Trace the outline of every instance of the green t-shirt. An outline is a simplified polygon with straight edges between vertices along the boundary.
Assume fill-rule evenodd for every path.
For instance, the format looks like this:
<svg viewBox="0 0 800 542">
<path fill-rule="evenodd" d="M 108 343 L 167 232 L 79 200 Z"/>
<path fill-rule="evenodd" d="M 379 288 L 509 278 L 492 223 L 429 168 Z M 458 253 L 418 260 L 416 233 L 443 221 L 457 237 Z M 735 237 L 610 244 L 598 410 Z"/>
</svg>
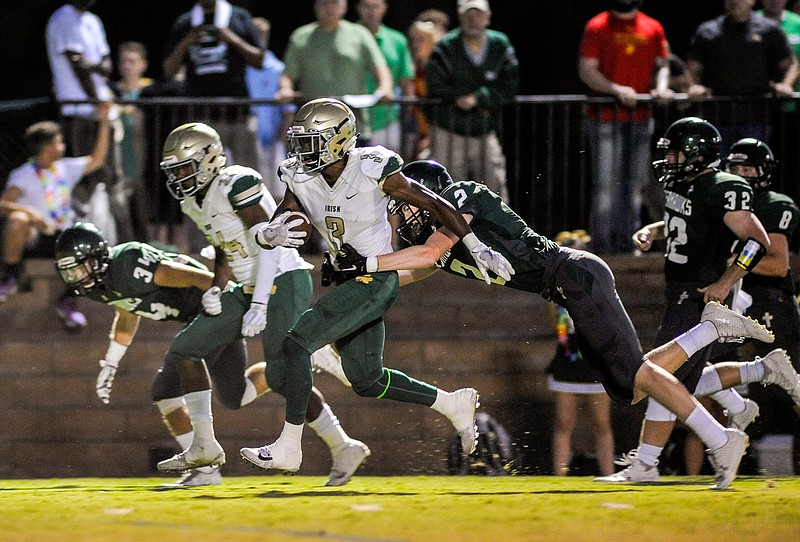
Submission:
<svg viewBox="0 0 800 542">
<path fill-rule="evenodd" d="M 308 100 L 323 97 L 341 97 L 348 94 L 367 94 L 366 74 L 373 73 L 377 66 L 387 64 L 372 35 L 364 26 L 343 20 L 336 30 L 328 32 L 320 29 L 317 23 L 301 26 L 292 33 L 285 57 L 284 73 L 295 81 L 295 88 Z M 369 137 L 371 125 L 367 109 L 356 109 L 357 129 L 365 137 Z"/>
<path fill-rule="evenodd" d="M 374 37 L 390 71 L 396 91 L 401 81 L 411 79 L 414 75 L 414 66 L 406 37 L 399 31 L 381 25 Z M 379 105 L 372 108 L 370 113 L 372 118 L 372 130 L 377 131 L 385 128 L 396 121 L 399 117 L 399 107 Z M 375 92 L 379 86 L 371 73 L 367 75 L 367 91 L 371 93 Z"/>
</svg>

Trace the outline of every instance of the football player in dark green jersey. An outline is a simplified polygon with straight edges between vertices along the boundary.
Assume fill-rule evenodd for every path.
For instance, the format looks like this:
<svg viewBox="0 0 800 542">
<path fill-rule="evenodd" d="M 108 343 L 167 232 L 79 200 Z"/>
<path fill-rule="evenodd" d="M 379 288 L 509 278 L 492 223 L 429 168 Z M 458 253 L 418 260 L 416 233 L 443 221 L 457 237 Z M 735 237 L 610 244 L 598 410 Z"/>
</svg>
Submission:
<svg viewBox="0 0 800 542">
<path fill-rule="evenodd" d="M 770 244 L 767 234 L 752 209 L 754 191 L 743 178 L 718 170 L 721 136 L 713 125 L 700 118 L 686 117 L 672 124 L 657 144 L 663 156 L 653 164 L 665 191 L 665 219 L 646 226 L 634 233 L 632 238 L 637 249 L 648 251 L 655 239 L 666 239 L 665 268 L 667 309 L 656 339 L 657 344 L 700 322 L 704 308 L 709 301 L 722 302 L 729 299 L 734 285 L 760 262 Z M 628 455 L 627 467 L 615 475 L 597 480 L 606 482 L 653 481 L 658 478 L 657 460 L 674 426 L 677 412 L 652 397 L 648 404 L 638 449 Z M 704 347 L 699 349 L 673 373 L 693 394 L 704 395 L 711 393 L 706 382 L 699 386 L 711 349 Z M 743 247 L 730 266 L 731 248 L 740 238 Z M 786 370 L 785 359 L 777 355 L 768 361 Z M 715 398 L 726 403 L 726 393 Z"/>
<path fill-rule="evenodd" d="M 724 162 L 724 169 L 744 178 L 754 189 L 753 211 L 760 219 L 770 239 L 770 245 L 765 256 L 754 270 L 743 279 L 742 289 L 752 297 L 752 303 L 745 313 L 759 319 L 776 337 L 775 346 L 785 350 L 792 361 L 795 369 L 800 368 L 800 320 L 794 286 L 794 279 L 789 263 L 789 248 L 800 221 L 800 209 L 789 196 L 770 190 L 774 170 L 777 162 L 770 148 L 765 142 L 752 138 L 746 138 L 735 142 Z M 794 434 L 794 473 L 800 473 L 800 421 L 796 416 L 786 415 L 788 405 L 800 404 L 800 385 L 795 377 L 794 382 L 789 381 L 780 386 L 788 393 L 789 398 L 775 387 L 752 386 L 750 397 L 761 405 L 761 423 L 754 427 L 754 436 L 767 432 Z M 760 356 L 771 355 L 763 345 L 755 343 L 756 354 Z M 720 378 L 725 380 L 721 370 Z"/>
<path fill-rule="evenodd" d="M 715 303 L 709 305 L 702 322 L 677 338 L 644 355 L 635 331 L 616 291 L 613 276 L 605 262 L 594 254 L 560 246 L 534 231 L 495 194 L 481 184 L 473 182 L 452 182 L 445 168 L 435 162 L 417 161 L 403 167 L 405 175 L 437 193 L 459 210 L 479 239 L 505 256 L 517 272 L 507 281 L 495 276 L 494 283 L 538 294 L 567 308 L 574 322 L 580 350 L 611 397 L 628 405 L 650 395 L 666 403 L 701 436 L 712 451 L 716 473 L 716 488 L 725 488 L 731 483 L 747 443 L 747 435 L 737 430 L 725 429 L 691 396 L 683 385 L 669 374 L 699 348 L 718 340 L 737 340 L 744 335 L 771 341 L 773 337 L 762 326 Z M 477 279 L 481 277 L 447 228 L 436 228 L 429 214 L 399 202 L 392 209 L 404 218 L 399 232 L 412 246 L 390 254 L 365 259 L 348 247 L 337 258 L 339 272 L 365 273 L 390 270 L 414 270 L 401 272 L 401 283 L 415 280 L 441 269 L 466 278 Z"/>
<path fill-rule="evenodd" d="M 103 360 L 96 384 L 97 394 L 104 403 L 109 403 L 112 385 L 119 363 L 133 340 L 142 317 L 152 320 L 189 323 L 205 310 L 215 313 L 213 303 L 220 303 L 220 297 L 211 289 L 214 274 L 203 264 L 187 255 L 164 252 L 144 243 L 130 242 L 109 247 L 101 232 L 91 223 L 80 223 L 63 231 L 56 241 L 57 268 L 63 281 L 78 294 L 113 307 L 115 311 L 109 348 Z M 221 403 L 227 408 L 236 410 L 270 390 L 265 375 L 266 365 L 264 361 L 248 367 L 245 339 L 240 338 L 213 351 L 204 361 Z M 187 411 L 175 359 L 168 357 L 152 382 L 151 397 L 161 413 L 165 424 L 182 449 L 188 448 L 193 438 L 192 425 Z M 165 484 L 180 487 L 217 484 L 222 481 L 218 467 L 200 467 L 189 471 L 175 484 Z M 315 389 L 309 410 L 319 411 L 328 408 L 321 394 Z M 329 347 L 312 356 L 318 368 L 324 361 L 319 356 L 337 357 Z"/>
</svg>

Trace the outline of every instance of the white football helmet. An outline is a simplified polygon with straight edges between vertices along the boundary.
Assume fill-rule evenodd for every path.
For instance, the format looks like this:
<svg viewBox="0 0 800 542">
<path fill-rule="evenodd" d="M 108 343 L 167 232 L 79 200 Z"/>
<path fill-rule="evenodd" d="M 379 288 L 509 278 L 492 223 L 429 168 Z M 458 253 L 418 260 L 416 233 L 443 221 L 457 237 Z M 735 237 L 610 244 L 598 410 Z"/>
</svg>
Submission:
<svg viewBox="0 0 800 542">
<path fill-rule="evenodd" d="M 330 98 L 322 98 L 308 102 L 297 111 L 292 125 L 287 132 L 288 157 L 297 159 L 299 170 L 307 174 L 314 173 L 343 158 L 349 150 L 355 146 L 357 138 L 355 115 L 349 107 L 341 101 Z"/>
<path fill-rule="evenodd" d="M 192 196 L 213 180 L 226 163 L 226 158 L 223 147 L 218 134 L 212 127 L 202 123 L 188 123 L 175 128 L 168 136 L 164 144 L 160 166 L 167 176 L 167 188 L 174 198 L 181 200 L 188 196 Z"/>
</svg>

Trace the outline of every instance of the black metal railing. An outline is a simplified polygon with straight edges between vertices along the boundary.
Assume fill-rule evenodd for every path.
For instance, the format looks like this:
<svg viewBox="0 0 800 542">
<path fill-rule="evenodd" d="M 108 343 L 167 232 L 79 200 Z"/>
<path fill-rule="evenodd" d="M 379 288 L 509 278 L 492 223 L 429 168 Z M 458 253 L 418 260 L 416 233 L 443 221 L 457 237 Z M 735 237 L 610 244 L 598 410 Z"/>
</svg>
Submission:
<svg viewBox="0 0 800 542">
<path fill-rule="evenodd" d="M 589 150 L 586 135 L 585 108 L 589 105 L 607 105 L 622 113 L 622 107 L 609 98 L 590 98 L 584 95 L 556 95 L 552 96 L 518 96 L 513 104 L 503 110 L 499 133 L 507 159 L 507 172 L 510 204 L 534 229 L 551 236 L 562 229 L 587 228 L 592 195 Z M 796 181 L 800 176 L 800 142 L 797 111 L 800 92 L 786 100 L 763 97 L 751 99 L 713 97 L 697 102 L 689 101 L 684 94 L 666 104 L 660 104 L 647 95 L 640 95 L 640 103 L 649 110 L 655 122 L 655 141 L 673 120 L 691 114 L 705 117 L 714 122 L 723 122 L 732 118 L 771 127 L 770 145 L 780 161 L 773 185 L 775 189 L 800 200 L 800 189 Z M 160 218 L 168 222 L 179 222 L 180 212 L 176 205 L 163 203 L 171 199 L 165 188 L 163 175 L 158 168 L 161 145 L 167 133 L 177 125 L 197 118 L 208 119 L 221 112 L 239 110 L 242 106 L 277 105 L 275 101 L 226 98 L 157 97 L 117 103 L 139 107 L 144 119 L 144 157 L 143 180 L 152 198 L 160 201 L 168 214 Z M 8 172 L 27 159 L 21 135 L 27 125 L 38 120 L 58 118 L 58 104 L 50 100 L 41 99 L 0 103 L 0 186 L 4 183 Z M 412 108 L 422 108 L 429 113 L 442 106 L 438 101 L 403 97 L 395 102 L 403 126 L 407 129 Z M 406 129 L 389 146 L 403 154 L 405 159 L 413 159 L 411 143 L 415 134 Z M 431 154 L 436 157 L 436 141 L 432 141 Z M 657 203 L 648 212 L 658 214 Z M 241 129 L 247 129 L 247 123 L 243 120 Z M 274 174 L 263 170 L 262 175 Z"/>
</svg>

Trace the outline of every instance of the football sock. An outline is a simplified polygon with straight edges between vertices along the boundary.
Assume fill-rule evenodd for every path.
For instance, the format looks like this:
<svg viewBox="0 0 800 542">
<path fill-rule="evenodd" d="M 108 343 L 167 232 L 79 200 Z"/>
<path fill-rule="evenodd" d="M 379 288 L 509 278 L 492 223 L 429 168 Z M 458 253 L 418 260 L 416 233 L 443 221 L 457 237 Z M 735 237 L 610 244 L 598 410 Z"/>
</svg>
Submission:
<svg viewBox="0 0 800 542">
<path fill-rule="evenodd" d="M 675 342 L 685 351 L 688 357 L 690 357 L 702 348 L 711 344 L 719 338 L 716 328 L 712 322 L 706 321 L 698 324 L 683 334 L 675 338 Z"/>
<path fill-rule="evenodd" d="M 341 446 L 347 441 L 348 437 L 342 428 L 338 419 L 334 414 L 326 402 L 319 416 L 314 420 L 308 423 L 309 427 L 324 441 L 331 450 L 333 450 Z"/>
<path fill-rule="evenodd" d="M 408 403 L 421 404 L 427 406 L 433 405 L 437 395 L 437 388 L 419 380 L 413 378 L 400 371 L 392 369 L 384 368 L 383 373 L 377 384 L 380 388 L 380 393 L 375 396 L 378 398 L 383 398 Z"/>
<path fill-rule="evenodd" d="M 199 444 L 215 440 L 211 407 L 211 389 L 184 394 L 184 396 L 194 431 L 195 438 Z"/>
<path fill-rule="evenodd" d="M 255 385 L 250 379 L 245 377 L 245 389 L 242 396 L 240 404 L 242 407 L 250 403 L 256 399 L 258 395 Z"/>
<path fill-rule="evenodd" d="M 657 446 L 641 442 L 639 443 L 637 455 L 641 462 L 648 466 L 653 466 L 657 465 L 659 456 L 663 449 L 663 446 Z"/>
<path fill-rule="evenodd" d="M 285 421 L 284 427 L 276 443 L 285 443 L 285 445 L 300 446 L 304 424 L 296 425 Z"/>
<path fill-rule="evenodd" d="M 744 411 L 746 407 L 745 399 L 734 389 L 727 389 L 718 392 L 711 395 L 711 398 L 727 410 L 729 416 L 732 415 L 738 414 Z"/>
<path fill-rule="evenodd" d="M 189 432 L 181 435 L 175 435 L 175 439 L 178 443 L 181 448 L 181 450 L 185 450 L 189 448 L 194 438 L 194 431 Z"/>
<path fill-rule="evenodd" d="M 765 371 L 763 364 L 759 359 L 751 362 L 746 362 L 739 364 L 739 370 L 742 384 L 760 382 L 764 379 Z"/>
<path fill-rule="evenodd" d="M 698 404 L 687 418 L 684 423 L 695 432 L 706 445 L 709 450 L 715 450 L 726 444 L 727 440 L 727 435 L 723 426 L 718 423 L 705 408 Z"/>
</svg>

